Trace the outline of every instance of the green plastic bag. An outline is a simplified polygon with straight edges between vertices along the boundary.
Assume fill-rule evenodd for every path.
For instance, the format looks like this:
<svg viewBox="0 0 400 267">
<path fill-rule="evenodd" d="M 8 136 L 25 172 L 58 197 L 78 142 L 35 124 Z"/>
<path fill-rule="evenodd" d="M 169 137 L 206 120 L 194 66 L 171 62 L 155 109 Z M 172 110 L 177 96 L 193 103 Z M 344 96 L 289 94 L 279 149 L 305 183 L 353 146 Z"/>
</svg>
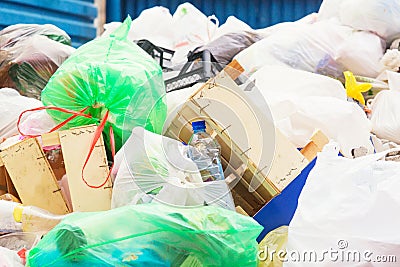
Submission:
<svg viewBox="0 0 400 267">
<path fill-rule="evenodd" d="M 109 127 L 112 126 L 115 136 L 115 143 L 117 151 L 123 145 L 123 138 L 128 138 L 132 129 L 136 126 L 141 126 L 152 132 L 161 133 L 166 116 L 165 89 L 161 68 L 148 54 L 135 44 L 127 40 L 127 36 L 131 23 L 129 16 L 120 27 L 111 36 L 98 38 L 78 48 L 72 56 L 66 60 L 51 78 L 41 95 L 42 101 L 45 106 L 55 106 L 81 112 L 85 108 L 84 113 L 89 114 L 94 118 L 78 117 L 67 123 L 65 128 L 91 124 L 99 124 L 108 112 L 108 118 L 103 132 L 106 144 L 109 144 Z M 53 110 L 48 112 L 56 122 L 62 123 L 72 115 Z"/>
<path fill-rule="evenodd" d="M 29 252 L 27 265 L 31 267 L 82 266 L 239 266 L 257 266 L 257 254 L 258 246 L 256 239 L 263 228 L 250 217 L 241 215 L 233 211 L 210 206 L 195 208 L 180 208 L 159 204 L 146 204 L 126 206 L 105 212 L 87 213 L 75 213 L 68 216 L 52 230 Z"/>
</svg>

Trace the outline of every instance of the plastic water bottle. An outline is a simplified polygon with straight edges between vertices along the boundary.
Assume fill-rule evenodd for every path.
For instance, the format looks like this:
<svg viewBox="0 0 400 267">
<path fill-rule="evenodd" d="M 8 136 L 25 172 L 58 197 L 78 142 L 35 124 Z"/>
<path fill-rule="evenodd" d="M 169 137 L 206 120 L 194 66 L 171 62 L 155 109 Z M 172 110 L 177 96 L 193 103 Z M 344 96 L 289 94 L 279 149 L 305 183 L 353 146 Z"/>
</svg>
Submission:
<svg viewBox="0 0 400 267">
<path fill-rule="evenodd" d="M 196 164 L 199 170 L 201 175 L 204 182 L 220 180 L 224 180 L 224 176 L 221 164 L 220 156 L 221 154 L 221 148 L 219 144 L 206 132 L 206 128 L 205 121 L 195 121 L 197 122 L 192 122 L 193 134 L 190 139 L 189 144 L 191 147 L 189 150 L 189 156 Z"/>
<path fill-rule="evenodd" d="M 13 215 L 16 222 L 22 223 L 22 230 L 25 232 L 42 232 L 46 233 L 56 226 L 66 215 L 55 215 L 45 210 L 32 206 L 25 206 L 19 205 L 14 208 Z"/>
</svg>

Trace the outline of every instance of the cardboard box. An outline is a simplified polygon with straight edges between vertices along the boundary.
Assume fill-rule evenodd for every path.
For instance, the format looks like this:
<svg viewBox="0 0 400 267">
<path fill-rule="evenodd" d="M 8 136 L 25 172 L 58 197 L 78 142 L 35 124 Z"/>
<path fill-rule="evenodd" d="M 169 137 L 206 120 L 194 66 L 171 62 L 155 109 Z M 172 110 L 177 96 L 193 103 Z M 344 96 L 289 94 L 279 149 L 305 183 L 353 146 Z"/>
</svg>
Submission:
<svg viewBox="0 0 400 267">
<path fill-rule="evenodd" d="M 54 146 L 61 146 L 61 154 L 55 159 L 49 161 L 49 156 L 43 149 L 36 138 L 26 139 L 0 152 L 0 187 L 6 181 L 7 191 L 12 194 L 18 192 L 19 197 L 24 205 L 37 206 L 55 214 L 65 214 L 74 211 L 97 211 L 110 209 L 112 185 L 110 179 L 103 188 L 92 188 L 86 185 L 82 179 L 82 168 L 90 147 L 97 126 L 90 125 L 42 135 L 42 141 L 43 147 Z M 101 183 L 107 179 L 109 171 L 103 139 L 100 137 L 84 171 L 84 176 L 89 183 L 96 185 Z M 72 203 L 72 209 L 62 193 L 58 182 L 66 172 Z M 11 182 L 15 186 L 16 192 L 12 192 Z M 7 181 L 9 175 L 9 184 Z"/>
<path fill-rule="evenodd" d="M 275 196 L 281 192 L 289 183 L 294 180 L 316 155 L 323 145 L 317 139 L 318 145 L 312 143 L 303 150 L 303 154 L 275 127 L 271 116 L 261 109 L 263 105 L 257 94 L 257 90 L 250 91 L 242 90 L 232 78 L 232 72 L 234 79 L 238 78 L 237 72 L 230 70 L 223 71 L 216 77 L 207 82 L 182 105 L 175 115 L 167 119 L 166 127 L 164 134 L 170 137 L 187 143 L 192 134 L 191 121 L 202 119 L 206 121 L 208 133 L 221 145 L 222 162 L 225 172 L 225 179 L 231 186 L 235 204 L 251 216 L 253 215 Z M 314 138 L 326 141 L 321 132 Z M 240 73 L 240 67 L 235 67 Z"/>
</svg>

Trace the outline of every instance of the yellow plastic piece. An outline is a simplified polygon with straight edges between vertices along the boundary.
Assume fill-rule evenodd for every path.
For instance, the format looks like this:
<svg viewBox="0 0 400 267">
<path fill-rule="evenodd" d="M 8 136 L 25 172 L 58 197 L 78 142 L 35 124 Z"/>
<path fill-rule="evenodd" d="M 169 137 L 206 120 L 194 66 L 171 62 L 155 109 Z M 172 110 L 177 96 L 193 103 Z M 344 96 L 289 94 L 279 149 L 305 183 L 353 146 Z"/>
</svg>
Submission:
<svg viewBox="0 0 400 267">
<path fill-rule="evenodd" d="M 357 83 L 356 79 L 351 71 L 347 71 L 345 73 L 344 71 L 345 81 L 345 85 L 347 96 L 352 98 L 356 100 L 365 107 L 365 100 L 363 95 L 361 93 L 366 92 L 372 88 L 372 84 L 368 83 Z"/>
<path fill-rule="evenodd" d="M 14 220 L 19 223 L 20 222 L 22 221 L 23 210 L 23 206 L 21 205 L 19 205 L 15 207 L 13 213 Z"/>
<path fill-rule="evenodd" d="M 282 226 L 270 232 L 266 236 L 259 244 L 258 263 L 258 267 L 282 267 L 286 257 L 286 246 L 288 238 L 288 226 Z"/>
</svg>

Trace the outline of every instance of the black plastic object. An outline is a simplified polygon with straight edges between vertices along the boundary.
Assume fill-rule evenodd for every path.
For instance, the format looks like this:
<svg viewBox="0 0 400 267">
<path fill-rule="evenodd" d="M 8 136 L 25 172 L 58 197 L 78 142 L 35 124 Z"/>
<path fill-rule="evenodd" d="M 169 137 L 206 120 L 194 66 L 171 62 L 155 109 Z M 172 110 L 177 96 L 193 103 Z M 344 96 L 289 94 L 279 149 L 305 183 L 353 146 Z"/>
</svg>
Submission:
<svg viewBox="0 0 400 267">
<path fill-rule="evenodd" d="M 216 76 L 223 68 L 216 60 L 213 56 L 208 50 L 206 50 L 196 53 L 190 53 L 188 56 L 188 61 L 183 67 L 180 72 L 177 76 L 172 78 L 165 81 L 166 93 L 190 87 L 199 82 L 206 82 L 211 78 Z"/>
<path fill-rule="evenodd" d="M 168 66 L 165 65 L 165 61 L 169 61 L 170 62 L 175 52 L 171 50 L 157 46 L 145 39 L 143 39 L 138 41 L 137 40 L 136 44 L 149 54 L 152 57 L 159 62 L 159 64 L 162 68 L 163 69 L 168 69 Z"/>
</svg>

